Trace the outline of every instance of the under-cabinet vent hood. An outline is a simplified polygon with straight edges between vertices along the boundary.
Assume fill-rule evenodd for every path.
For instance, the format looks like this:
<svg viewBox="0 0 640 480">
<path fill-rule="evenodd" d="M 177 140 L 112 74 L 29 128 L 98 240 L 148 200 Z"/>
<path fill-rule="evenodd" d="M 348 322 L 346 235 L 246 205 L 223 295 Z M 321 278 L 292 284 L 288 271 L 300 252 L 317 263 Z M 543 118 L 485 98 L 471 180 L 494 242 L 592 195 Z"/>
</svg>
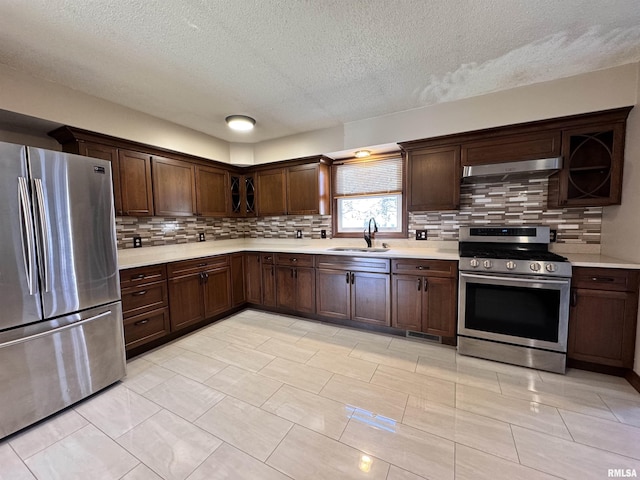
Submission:
<svg viewBox="0 0 640 480">
<path fill-rule="evenodd" d="M 520 180 L 534 178 L 544 178 L 549 176 L 558 171 L 562 168 L 562 157 L 554 157 L 550 158 L 512 162 L 467 166 L 463 166 L 463 183 L 495 182 L 499 182 L 511 180 Z"/>
</svg>

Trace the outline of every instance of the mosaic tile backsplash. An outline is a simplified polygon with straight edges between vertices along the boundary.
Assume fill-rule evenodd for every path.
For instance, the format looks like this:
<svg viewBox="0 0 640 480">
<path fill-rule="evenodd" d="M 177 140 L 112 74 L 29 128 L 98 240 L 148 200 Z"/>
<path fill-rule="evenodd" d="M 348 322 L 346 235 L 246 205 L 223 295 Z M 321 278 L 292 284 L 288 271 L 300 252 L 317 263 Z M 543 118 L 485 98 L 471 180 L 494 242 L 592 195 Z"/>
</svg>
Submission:
<svg viewBox="0 0 640 480">
<path fill-rule="evenodd" d="M 459 211 L 436 212 L 409 212 L 409 238 L 415 238 L 415 229 L 426 229 L 429 240 L 458 240 L 459 226 L 492 224 L 494 225 L 525 224 L 548 225 L 557 231 L 557 243 L 600 244 L 602 215 L 602 207 L 568 208 L 554 210 L 546 209 L 548 189 L 548 179 L 533 179 L 521 182 L 461 185 L 461 202 Z"/>
<path fill-rule="evenodd" d="M 548 186 L 548 179 L 533 179 L 521 182 L 461 185 L 461 210 L 442 212 L 409 212 L 409 239 L 415 239 L 415 229 L 427 229 L 429 240 L 457 240 L 460 225 L 511 224 L 534 224 L 549 225 L 558 232 L 557 243 L 600 244 L 602 207 L 554 209 L 546 210 Z M 307 215 L 303 216 L 280 216 L 256 218 L 153 217 L 116 217 L 118 249 L 133 248 L 133 236 L 140 235 L 144 246 L 164 245 L 197 242 L 199 233 L 204 232 L 207 240 L 224 240 L 240 238 L 295 238 L 297 230 L 302 230 L 304 238 L 320 239 L 320 230 L 327 230 L 327 236 L 331 237 L 331 216 Z"/>
</svg>

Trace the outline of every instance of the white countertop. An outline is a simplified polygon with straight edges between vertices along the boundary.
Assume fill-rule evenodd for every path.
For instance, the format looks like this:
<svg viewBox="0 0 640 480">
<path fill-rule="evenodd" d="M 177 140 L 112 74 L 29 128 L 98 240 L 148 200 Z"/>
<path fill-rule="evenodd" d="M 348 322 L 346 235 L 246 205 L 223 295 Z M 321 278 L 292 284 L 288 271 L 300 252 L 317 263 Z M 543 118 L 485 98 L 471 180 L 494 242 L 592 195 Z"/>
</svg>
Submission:
<svg viewBox="0 0 640 480">
<path fill-rule="evenodd" d="M 363 247 L 362 240 L 339 239 L 321 240 L 252 239 L 239 239 L 172 245 L 144 247 L 136 249 L 118 250 L 119 269 L 124 269 L 151 265 L 208 256 L 247 251 L 310 254 L 323 254 L 388 258 L 413 258 L 447 260 L 459 260 L 458 247 L 457 242 L 427 241 L 415 247 L 415 242 L 388 240 L 391 247 L 387 252 L 347 252 L 331 251 L 330 248 L 339 247 Z M 588 267 L 640 269 L 640 264 L 612 257 L 590 253 L 574 253 L 558 251 L 558 253 L 568 258 L 573 266 Z M 379 247 L 381 242 L 376 241 L 375 247 Z"/>
</svg>

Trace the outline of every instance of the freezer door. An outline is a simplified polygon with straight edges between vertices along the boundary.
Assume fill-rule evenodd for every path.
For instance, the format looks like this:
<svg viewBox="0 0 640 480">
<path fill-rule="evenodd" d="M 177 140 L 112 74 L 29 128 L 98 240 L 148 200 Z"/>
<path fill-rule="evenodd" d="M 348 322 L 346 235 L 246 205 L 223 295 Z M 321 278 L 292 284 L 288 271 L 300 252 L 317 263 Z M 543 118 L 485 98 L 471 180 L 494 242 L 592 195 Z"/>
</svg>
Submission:
<svg viewBox="0 0 640 480">
<path fill-rule="evenodd" d="M 102 160 L 28 147 L 28 158 L 31 174 L 32 201 L 34 205 L 34 222 L 38 251 L 40 285 L 44 317 L 52 318 L 88 308 L 109 303 L 119 299 L 119 278 L 117 264 L 116 239 L 110 162 Z"/>
<path fill-rule="evenodd" d="M 6 143 L 0 143 L 0 303 L 2 310 L 0 317 L 0 331 L 13 327 L 38 321 L 42 318 L 37 278 L 35 247 L 31 210 L 25 147 Z"/>
<path fill-rule="evenodd" d="M 125 353 L 124 349 L 121 302 L 116 303 L 67 316 L 0 333 L 0 394 L 0 439 L 48 416 L 116 382 L 125 375 Z"/>
</svg>

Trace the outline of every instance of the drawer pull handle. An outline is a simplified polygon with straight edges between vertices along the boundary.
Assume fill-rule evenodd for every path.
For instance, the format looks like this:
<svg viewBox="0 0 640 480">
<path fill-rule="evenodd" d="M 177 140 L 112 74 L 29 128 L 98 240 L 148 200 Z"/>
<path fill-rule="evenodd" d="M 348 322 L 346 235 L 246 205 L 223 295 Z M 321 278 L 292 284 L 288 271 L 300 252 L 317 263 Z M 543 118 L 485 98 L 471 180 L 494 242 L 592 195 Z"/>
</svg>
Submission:
<svg viewBox="0 0 640 480">
<path fill-rule="evenodd" d="M 147 319 L 143 319 L 145 320 L 141 320 L 134 323 L 135 326 L 143 325 L 149 322 L 149 320 Z"/>
<path fill-rule="evenodd" d="M 266 256 L 265 259 L 266 261 L 270 261 L 272 258 L 271 256 Z"/>
<path fill-rule="evenodd" d="M 198 266 L 199 267 L 207 266 L 209 264 L 205 263 L 199 263 Z"/>
<path fill-rule="evenodd" d="M 614 282 L 615 280 L 614 278 L 608 277 L 592 277 L 591 279 L 592 281 L 601 282 Z"/>
<path fill-rule="evenodd" d="M 132 296 L 142 296 L 146 294 L 147 292 L 147 290 L 141 290 L 143 291 L 133 293 Z"/>
<path fill-rule="evenodd" d="M 297 258 L 290 258 L 289 260 L 292 262 L 297 262 Z"/>
<path fill-rule="evenodd" d="M 143 279 L 145 278 L 145 274 L 139 274 L 131 277 L 132 280 Z"/>
<path fill-rule="evenodd" d="M 423 266 L 422 265 L 414 267 L 419 270 L 427 270 L 431 268 L 428 266 Z"/>
</svg>

